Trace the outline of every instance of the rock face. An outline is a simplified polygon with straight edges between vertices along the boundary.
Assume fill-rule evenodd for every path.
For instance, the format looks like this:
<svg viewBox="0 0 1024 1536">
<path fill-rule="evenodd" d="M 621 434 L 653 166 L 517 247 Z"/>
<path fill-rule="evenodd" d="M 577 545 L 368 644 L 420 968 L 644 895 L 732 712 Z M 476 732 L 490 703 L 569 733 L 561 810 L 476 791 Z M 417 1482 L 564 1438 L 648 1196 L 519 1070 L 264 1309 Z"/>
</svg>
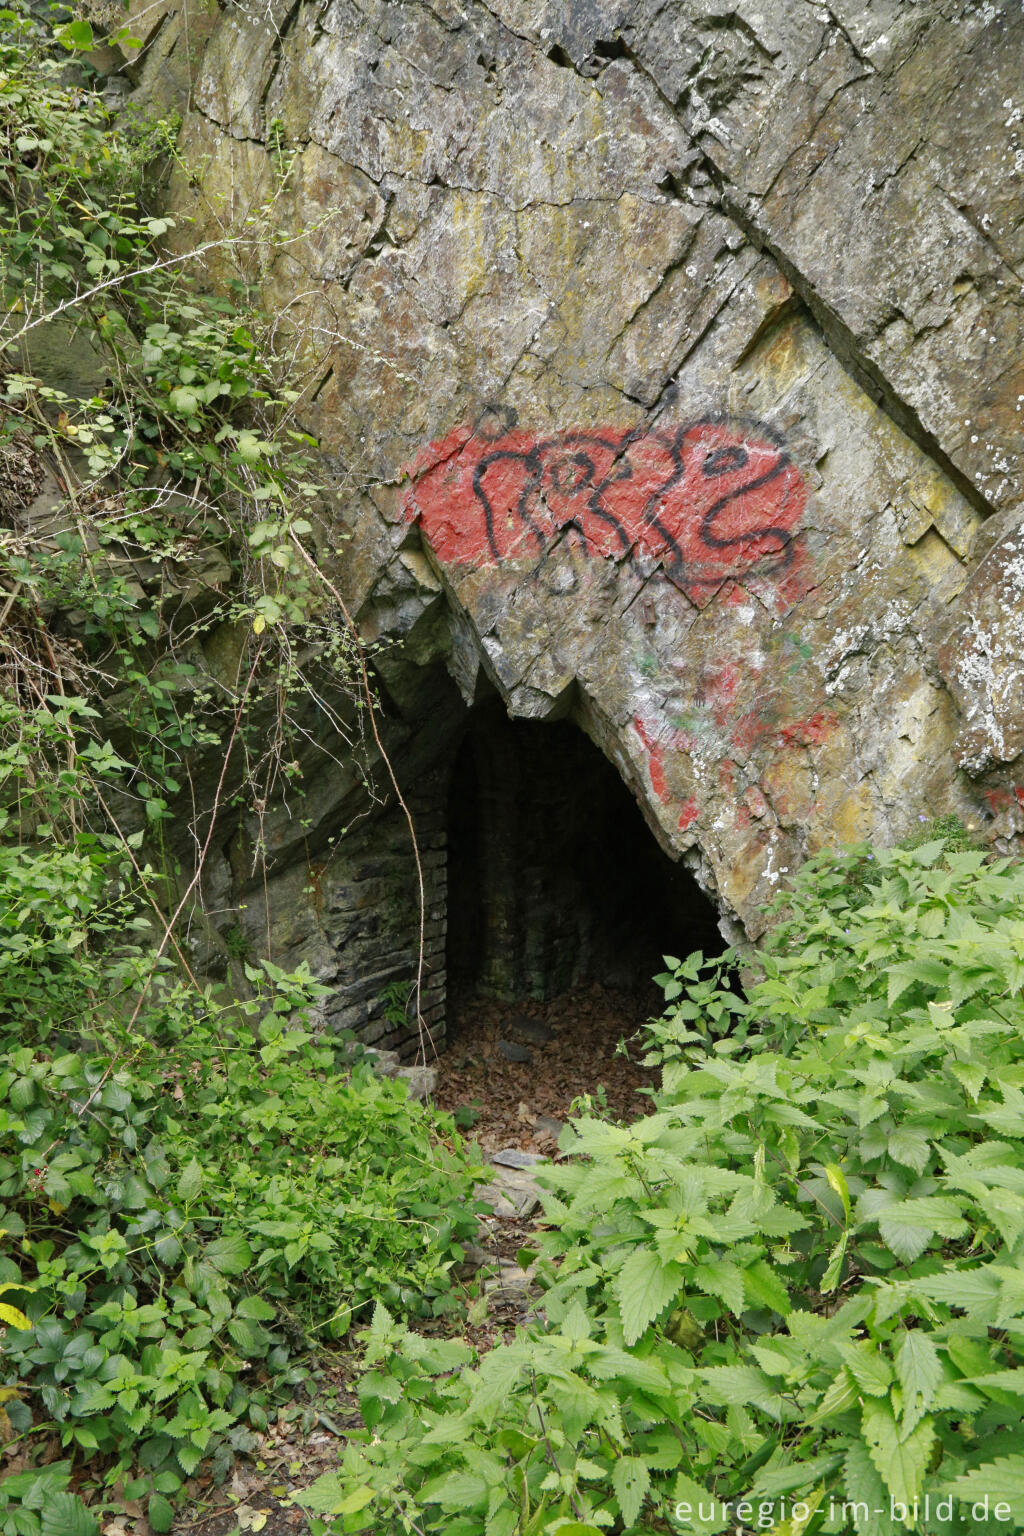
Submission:
<svg viewBox="0 0 1024 1536">
<path fill-rule="evenodd" d="M 809 850 L 838 840 L 898 838 L 930 816 L 954 812 L 1001 848 L 1016 847 L 1024 821 L 1024 542 L 1020 507 L 1024 404 L 1024 13 L 1018 3 L 906 0 L 422 0 L 244 0 L 224 10 L 168 0 L 136 68 L 143 97 L 186 100 L 175 205 L 195 220 L 190 240 L 239 227 L 253 204 L 269 203 L 280 240 L 265 251 L 263 291 L 310 372 L 307 424 L 321 437 L 336 494 L 320 549 L 367 636 L 389 644 L 379 663 L 394 749 L 427 809 L 434 1025 L 443 1023 L 444 832 L 438 817 L 461 710 L 495 689 L 515 716 L 574 719 L 616 765 L 665 850 L 686 861 L 725 911 L 758 932 L 758 907 Z M 349 999 L 335 1014 L 373 1034 L 374 993 L 351 977 L 353 853 L 335 857 L 312 919 L 295 839 L 283 834 L 268 889 L 284 950 L 303 955 Z M 385 923 L 358 961 L 377 984 L 409 961 Z M 348 789 L 324 790 L 316 831 L 331 824 Z"/>
</svg>

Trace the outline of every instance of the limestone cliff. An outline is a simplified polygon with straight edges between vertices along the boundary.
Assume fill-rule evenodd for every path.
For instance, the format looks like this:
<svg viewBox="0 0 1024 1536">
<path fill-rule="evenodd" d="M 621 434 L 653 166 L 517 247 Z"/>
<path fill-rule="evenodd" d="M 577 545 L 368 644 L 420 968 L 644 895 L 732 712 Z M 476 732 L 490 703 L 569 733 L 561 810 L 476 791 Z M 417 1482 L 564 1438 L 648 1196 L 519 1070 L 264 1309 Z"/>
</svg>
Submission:
<svg viewBox="0 0 1024 1536">
<path fill-rule="evenodd" d="M 925 818 L 955 811 L 999 849 L 1014 849 L 1024 824 L 1024 550 L 1020 507 L 1024 406 L 1024 11 L 1007 0 L 417 0 L 242 0 L 221 10 L 193 0 L 144 9 L 147 45 L 135 67 L 142 97 L 182 103 L 184 160 L 172 197 L 200 239 L 240 224 L 252 202 L 273 196 L 277 223 L 295 237 L 267 254 L 263 289 L 312 373 L 306 417 L 326 451 L 335 497 L 319 546 L 368 637 L 389 643 L 378 664 L 403 773 L 421 799 L 431 875 L 436 1017 L 443 1011 L 444 836 L 437 809 L 461 705 L 495 688 L 514 716 L 574 718 L 620 770 L 665 849 L 689 862 L 723 907 L 756 929 L 755 910 L 808 850 L 836 840 L 898 838 Z M 312 903 L 304 848 L 336 818 L 348 785 L 324 786 L 305 843 L 282 822 L 268 897 L 249 892 L 253 931 L 269 898 L 284 943 L 338 985 L 337 1018 L 365 1025 L 395 946 L 352 918 L 372 881 L 352 851 L 332 855 Z"/>
</svg>

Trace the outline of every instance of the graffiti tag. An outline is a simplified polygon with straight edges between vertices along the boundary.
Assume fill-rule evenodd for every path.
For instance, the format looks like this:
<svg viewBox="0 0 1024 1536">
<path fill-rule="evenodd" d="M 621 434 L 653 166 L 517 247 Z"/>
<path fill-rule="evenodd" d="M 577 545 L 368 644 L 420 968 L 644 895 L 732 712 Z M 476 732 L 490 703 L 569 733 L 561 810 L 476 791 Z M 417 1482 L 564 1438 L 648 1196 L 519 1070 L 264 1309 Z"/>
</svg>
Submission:
<svg viewBox="0 0 1024 1536">
<path fill-rule="evenodd" d="M 538 558 L 565 537 L 572 537 L 587 556 L 620 561 L 647 556 L 696 604 L 703 607 L 730 577 L 758 570 L 795 588 L 799 551 L 793 539 L 806 505 L 806 485 L 779 435 L 763 424 L 705 418 L 657 430 L 568 431 L 544 437 L 513 428 L 495 437 L 461 428 L 425 451 L 413 465 L 403 514 L 419 524 L 428 543 L 445 564 L 476 568 Z"/>
</svg>

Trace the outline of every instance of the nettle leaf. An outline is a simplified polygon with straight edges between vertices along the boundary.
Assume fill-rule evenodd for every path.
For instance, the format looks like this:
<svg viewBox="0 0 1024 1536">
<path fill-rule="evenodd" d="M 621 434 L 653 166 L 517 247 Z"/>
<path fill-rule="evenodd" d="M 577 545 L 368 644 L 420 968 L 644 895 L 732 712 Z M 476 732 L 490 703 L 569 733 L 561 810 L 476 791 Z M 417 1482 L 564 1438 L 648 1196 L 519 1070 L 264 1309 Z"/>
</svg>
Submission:
<svg viewBox="0 0 1024 1536">
<path fill-rule="evenodd" d="M 912 1428 L 932 1404 L 936 1390 L 942 1379 L 943 1371 L 936 1347 L 929 1335 L 920 1329 L 913 1329 L 905 1334 L 896 1354 L 896 1370 L 904 1396 L 903 1426 L 906 1430 Z"/>
<path fill-rule="evenodd" d="M 732 1314 L 740 1315 L 744 1308 L 744 1282 L 742 1273 L 736 1265 L 725 1261 L 708 1261 L 695 1266 L 692 1272 L 692 1281 L 697 1288 L 707 1294 L 721 1299 Z"/>
<path fill-rule="evenodd" d="M 419 1495 L 426 1503 L 436 1503 L 447 1509 L 475 1508 L 487 1502 L 487 1483 L 481 1475 L 465 1472 L 450 1472 L 424 1485 Z"/>
<path fill-rule="evenodd" d="M 241 1274 L 250 1267 L 253 1261 L 252 1251 L 243 1235 L 237 1233 L 227 1235 L 208 1244 L 203 1255 L 210 1264 L 222 1274 L 232 1276 Z"/>
<path fill-rule="evenodd" d="M 886 1486 L 878 1472 L 863 1441 L 857 1439 L 849 1446 L 844 1463 L 843 1480 L 853 1522 L 857 1531 L 865 1536 L 879 1536 L 882 1531 L 888 1536 L 893 1527 L 887 1518 L 889 1511 L 889 1496 Z M 884 1525 L 879 1523 L 878 1510 L 882 1511 Z"/>
<path fill-rule="evenodd" d="M 837 1288 L 841 1279 L 843 1266 L 846 1256 L 849 1236 L 848 1232 L 844 1231 L 831 1253 L 820 1283 L 820 1289 L 823 1294 L 829 1294 Z"/>
<path fill-rule="evenodd" d="M 675 1297 L 682 1287 L 685 1272 L 677 1263 L 664 1263 L 652 1248 L 636 1247 L 619 1271 L 614 1287 L 619 1306 L 624 1338 L 627 1344 L 634 1344 L 650 1324 Z"/>
<path fill-rule="evenodd" d="M 862 1391 L 873 1397 L 886 1396 L 893 1381 L 893 1373 L 888 1361 L 873 1341 L 866 1340 L 847 1345 L 842 1352 L 845 1365 Z"/>
<path fill-rule="evenodd" d="M 998 1086 L 1003 1099 L 1002 1106 L 986 1105 L 978 1111 L 982 1119 L 1001 1135 L 1013 1138 L 1024 1138 L 1024 1094 L 1012 1084 L 1000 1082 Z"/>
<path fill-rule="evenodd" d="M 964 1503 L 988 1500 L 988 1507 L 993 1509 L 997 1504 L 1009 1505 L 1010 1517 L 1016 1521 L 1024 1521 L 1024 1456 L 1016 1455 L 998 1459 L 970 1471 L 946 1486 L 944 1491 Z"/>
<path fill-rule="evenodd" d="M 193 1158 L 184 1169 L 179 1178 L 176 1188 L 176 1198 L 183 1203 L 187 1203 L 194 1199 L 202 1189 L 203 1181 L 203 1171 L 197 1159 Z"/>
<path fill-rule="evenodd" d="M 745 1405 L 750 1403 L 776 1400 L 775 1389 L 766 1374 L 753 1366 L 722 1366 L 705 1368 L 699 1372 L 705 1383 L 704 1394 L 710 1402 L 725 1405 Z"/>
<path fill-rule="evenodd" d="M 826 1164 L 824 1170 L 828 1184 L 835 1193 L 839 1195 L 842 1204 L 845 1220 L 849 1224 L 851 1212 L 851 1205 L 848 1185 L 844 1173 L 837 1163 Z"/>
<path fill-rule="evenodd" d="M 992 1309 L 999 1299 L 1001 1280 L 995 1266 L 987 1265 L 969 1269 L 961 1268 L 915 1280 L 910 1283 L 915 1294 L 927 1299 L 945 1303 L 971 1313 Z"/>
<path fill-rule="evenodd" d="M 99 1528 L 97 1520 L 77 1496 L 66 1492 L 57 1492 L 48 1494 L 41 1516 L 40 1536 L 97 1536 Z"/>
<path fill-rule="evenodd" d="M 850 1371 L 844 1365 L 824 1394 L 813 1416 L 815 1422 L 843 1413 L 856 1404 L 859 1396 L 858 1386 Z"/>
<path fill-rule="evenodd" d="M 743 1281 L 748 1303 L 751 1308 L 766 1307 L 785 1316 L 791 1311 L 791 1304 L 786 1286 L 778 1275 L 765 1260 L 760 1260 L 743 1270 Z"/>
<path fill-rule="evenodd" d="M 974 1062 L 965 1062 L 960 1061 L 947 1064 L 947 1069 L 959 1082 L 971 1099 L 977 1101 L 988 1077 L 988 1071 L 981 1065 Z"/>
<path fill-rule="evenodd" d="M 696 1536 L 713 1536 L 730 1524 L 728 1512 L 724 1510 L 721 1500 L 691 1479 L 687 1474 L 680 1473 L 675 1480 L 672 1491 L 673 1507 L 684 1506 L 680 1511 L 681 1528 L 685 1531 L 693 1531 Z"/>
<path fill-rule="evenodd" d="M 919 1496 L 935 1440 L 935 1431 L 930 1419 L 923 1419 L 909 1434 L 901 1431 L 888 1404 L 871 1402 L 864 1405 L 862 1431 L 872 1460 L 892 1499 L 911 1505 Z"/>
<path fill-rule="evenodd" d="M 919 1174 L 923 1174 L 931 1155 L 931 1143 L 922 1131 L 904 1127 L 897 1127 L 887 1136 L 886 1147 L 889 1155 L 898 1162 L 913 1169 Z"/>
<path fill-rule="evenodd" d="M 237 1304 L 235 1310 L 237 1316 L 258 1321 L 270 1321 L 276 1317 L 276 1308 L 261 1297 L 250 1295 L 242 1298 Z"/>
<path fill-rule="evenodd" d="M 614 1463 L 612 1470 L 612 1483 L 626 1526 L 635 1525 L 650 1485 L 650 1474 L 646 1461 L 634 1456 L 623 1456 Z"/>
<path fill-rule="evenodd" d="M 884 1207 L 877 1214 L 879 1232 L 890 1251 L 905 1263 L 911 1263 L 924 1252 L 933 1237 L 938 1234 L 951 1240 L 967 1235 L 968 1227 L 961 1215 L 961 1207 L 957 1200 L 945 1196 L 925 1197 L 903 1200 Z"/>
</svg>

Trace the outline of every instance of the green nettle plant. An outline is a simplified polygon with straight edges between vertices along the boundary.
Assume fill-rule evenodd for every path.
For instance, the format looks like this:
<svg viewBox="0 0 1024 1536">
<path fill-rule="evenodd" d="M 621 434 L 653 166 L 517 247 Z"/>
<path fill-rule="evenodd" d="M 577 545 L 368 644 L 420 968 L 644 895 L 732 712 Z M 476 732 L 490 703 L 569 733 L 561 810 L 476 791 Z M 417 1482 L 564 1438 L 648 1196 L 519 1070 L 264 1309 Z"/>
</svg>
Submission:
<svg viewBox="0 0 1024 1536">
<path fill-rule="evenodd" d="M 1001 1536 L 1024 1526 L 1024 869 L 935 842 L 916 848 L 820 856 L 802 870 L 759 957 L 760 975 L 741 990 L 731 980 L 750 957 L 668 962 L 666 1015 L 650 1028 L 650 1063 L 663 1069 L 653 1113 L 628 1126 L 579 1118 L 564 1133 L 565 1162 L 548 1170 L 538 1265 L 544 1288 L 535 1323 L 479 1360 L 464 1345 L 428 1342 L 380 1307 L 366 1339 L 370 1369 L 359 1387 L 367 1431 L 307 1496 L 315 1532 L 443 1532 L 450 1536 L 596 1536 L 619 1533 L 750 1531 Z"/>
</svg>

